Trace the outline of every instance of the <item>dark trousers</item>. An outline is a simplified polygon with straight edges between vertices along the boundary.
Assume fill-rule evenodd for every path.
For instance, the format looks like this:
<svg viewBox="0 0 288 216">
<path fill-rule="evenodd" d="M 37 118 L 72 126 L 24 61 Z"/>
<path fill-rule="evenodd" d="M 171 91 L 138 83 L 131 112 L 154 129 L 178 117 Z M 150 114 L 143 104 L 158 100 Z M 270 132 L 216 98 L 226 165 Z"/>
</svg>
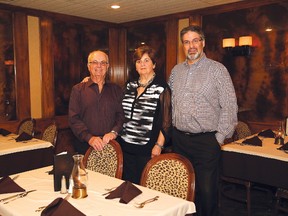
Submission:
<svg viewBox="0 0 288 216">
<path fill-rule="evenodd" d="M 151 158 L 150 156 L 144 156 L 136 155 L 125 152 L 123 152 L 123 175 L 122 179 L 125 180 L 129 181 L 133 183 L 138 184 L 140 183 L 141 175 L 144 168 L 147 163 Z"/>
<path fill-rule="evenodd" d="M 219 167 L 219 160 L 221 152 L 221 149 L 215 137 L 215 132 L 208 133 L 204 133 L 195 135 L 188 135 L 174 128 L 172 137 L 173 139 L 173 148 L 175 153 L 178 153 L 188 158 L 192 164 L 194 168 L 195 172 L 196 184 L 196 197 L 195 195 L 196 215 L 199 216 L 214 216 L 218 215 L 218 189 Z"/>
</svg>

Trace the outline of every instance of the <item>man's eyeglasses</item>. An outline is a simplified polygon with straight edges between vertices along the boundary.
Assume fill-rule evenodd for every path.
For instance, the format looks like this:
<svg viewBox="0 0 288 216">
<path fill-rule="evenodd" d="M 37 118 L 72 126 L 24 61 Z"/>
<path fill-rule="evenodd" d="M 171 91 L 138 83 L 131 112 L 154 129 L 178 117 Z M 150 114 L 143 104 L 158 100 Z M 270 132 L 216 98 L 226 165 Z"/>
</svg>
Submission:
<svg viewBox="0 0 288 216">
<path fill-rule="evenodd" d="M 138 64 L 145 63 L 145 64 L 151 61 L 151 59 L 147 58 L 146 57 L 143 61 L 141 60 L 136 60 L 136 64 Z"/>
<path fill-rule="evenodd" d="M 105 61 L 101 61 L 99 62 L 95 60 L 96 61 L 89 62 L 89 64 L 91 64 L 95 66 L 98 66 L 100 63 L 100 66 L 105 66 L 109 63 Z"/>
<path fill-rule="evenodd" d="M 200 41 L 204 40 L 201 38 L 196 38 L 191 41 L 189 41 L 187 40 L 183 41 L 183 44 L 186 46 L 190 45 L 192 43 L 194 45 L 199 45 Z"/>
</svg>

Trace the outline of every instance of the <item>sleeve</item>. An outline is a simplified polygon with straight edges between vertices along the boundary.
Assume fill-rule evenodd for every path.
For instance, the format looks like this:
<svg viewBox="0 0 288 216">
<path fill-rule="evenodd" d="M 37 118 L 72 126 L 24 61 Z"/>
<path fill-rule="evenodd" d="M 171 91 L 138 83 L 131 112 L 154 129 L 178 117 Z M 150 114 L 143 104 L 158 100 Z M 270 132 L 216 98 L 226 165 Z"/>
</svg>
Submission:
<svg viewBox="0 0 288 216">
<path fill-rule="evenodd" d="M 88 142 L 92 135 L 89 131 L 84 122 L 82 121 L 81 116 L 81 109 L 80 104 L 81 106 L 80 95 L 80 89 L 75 86 L 72 89 L 69 102 L 69 125 L 71 129 L 74 134 L 79 140 L 83 142 L 84 141 Z"/>
<path fill-rule="evenodd" d="M 123 96 L 124 95 L 123 91 L 120 87 L 116 89 L 116 100 L 117 102 L 115 103 L 116 107 L 115 123 L 112 129 L 113 130 L 117 132 L 119 134 L 121 131 L 123 126 L 124 120 L 124 113 L 122 104 Z"/>
<path fill-rule="evenodd" d="M 238 108 L 236 95 L 234 87 L 230 76 L 226 68 L 223 65 L 223 67 L 220 71 L 218 78 L 217 77 L 218 83 L 218 87 L 217 87 L 219 94 L 219 101 L 221 109 L 220 113 L 219 122 L 217 128 L 216 138 L 219 143 L 222 144 L 226 138 L 230 138 L 233 134 L 236 126 L 238 122 L 237 116 Z"/>
<path fill-rule="evenodd" d="M 165 138 L 165 143 L 166 143 L 170 140 L 171 136 L 172 126 L 172 115 L 171 96 L 171 91 L 169 87 L 170 86 L 167 86 L 160 96 L 160 107 L 162 119 L 162 124 L 161 131 Z"/>
</svg>

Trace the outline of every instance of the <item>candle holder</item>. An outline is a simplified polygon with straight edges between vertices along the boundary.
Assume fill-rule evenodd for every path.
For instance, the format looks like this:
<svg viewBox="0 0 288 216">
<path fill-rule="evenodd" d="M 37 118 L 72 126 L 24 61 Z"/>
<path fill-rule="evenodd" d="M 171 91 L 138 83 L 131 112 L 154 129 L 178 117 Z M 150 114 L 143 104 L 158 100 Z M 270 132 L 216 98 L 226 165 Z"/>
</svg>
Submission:
<svg viewBox="0 0 288 216">
<path fill-rule="evenodd" d="M 83 163 L 83 158 L 84 156 L 80 154 L 78 154 L 73 156 L 74 162 L 74 166 L 71 174 L 73 181 L 72 198 L 78 199 L 87 197 L 88 196 L 87 192 L 87 188 L 88 174 L 85 169 Z"/>
<path fill-rule="evenodd" d="M 284 122 L 282 121 L 279 122 L 279 127 L 276 133 L 275 138 L 274 144 L 280 145 L 284 145 L 285 132 L 284 129 Z"/>
</svg>

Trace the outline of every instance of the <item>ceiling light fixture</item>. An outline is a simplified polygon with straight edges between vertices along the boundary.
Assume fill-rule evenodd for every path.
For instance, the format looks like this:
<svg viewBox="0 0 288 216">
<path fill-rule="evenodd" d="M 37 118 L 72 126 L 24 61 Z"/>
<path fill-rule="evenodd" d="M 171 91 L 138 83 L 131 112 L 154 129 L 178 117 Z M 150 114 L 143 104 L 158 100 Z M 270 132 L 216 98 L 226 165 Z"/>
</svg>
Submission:
<svg viewBox="0 0 288 216">
<path fill-rule="evenodd" d="M 111 8 L 114 9 L 119 9 L 120 7 L 120 5 L 118 5 L 114 4 L 116 5 L 111 5 Z"/>
</svg>

